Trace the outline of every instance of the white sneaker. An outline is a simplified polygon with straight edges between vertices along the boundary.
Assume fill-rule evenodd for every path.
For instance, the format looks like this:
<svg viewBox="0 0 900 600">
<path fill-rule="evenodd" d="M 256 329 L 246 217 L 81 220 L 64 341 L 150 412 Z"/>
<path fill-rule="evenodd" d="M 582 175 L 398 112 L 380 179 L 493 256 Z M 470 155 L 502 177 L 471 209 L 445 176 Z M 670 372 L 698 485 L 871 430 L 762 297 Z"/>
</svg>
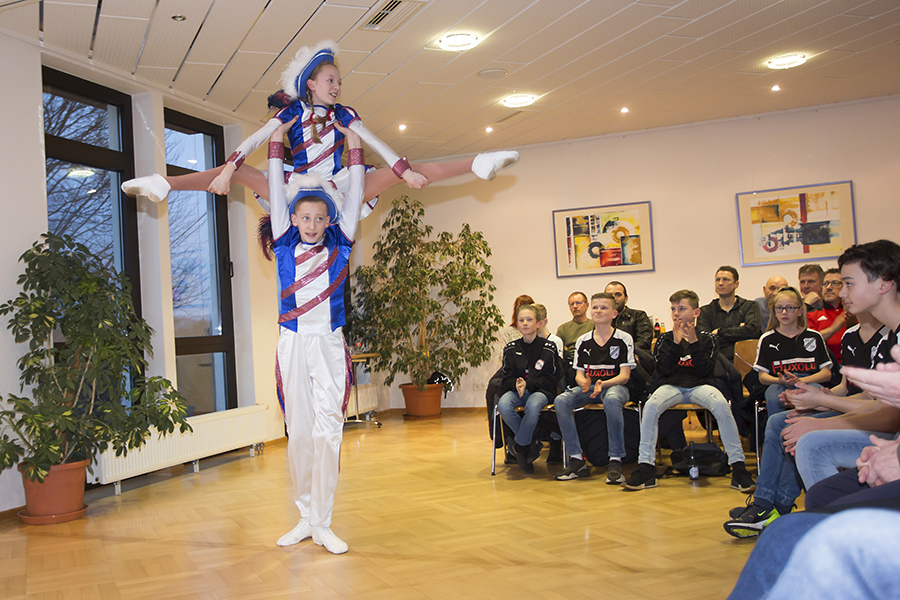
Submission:
<svg viewBox="0 0 900 600">
<path fill-rule="evenodd" d="M 297 525 L 289 532 L 277 540 L 277 545 L 283 547 L 293 545 L 312 536 L 312 528 L 308 518 L 301 518 Z"/>
<path fill-rule="evenodd" d="M 171 188 L 163 176 L 157 174 L 133 179 L 124 182 L 121 186 L 122 191 L 130 196 L 141 196 L 146 197 L 154 202 L 160 202 L 166 198 Z"/>
<path fill-rule="evenodd" d="M 500 151 L 480 154 L 474 159 L 471 171 L 482 179 L 489 180 L 495 176 L 496 172 L 516 162 L 519 158 L 518 152 L 512 151 Z"/>
<path fill-rule="evenodd" d="M 326 547 L 324 548 L 334 554 L 342 554 L 347 552 L 349 548 L 347 544 L 336 536 L 329 527 L 314 527 L 312 530 L 312 537 L 315 544 Z"/>
</svg>

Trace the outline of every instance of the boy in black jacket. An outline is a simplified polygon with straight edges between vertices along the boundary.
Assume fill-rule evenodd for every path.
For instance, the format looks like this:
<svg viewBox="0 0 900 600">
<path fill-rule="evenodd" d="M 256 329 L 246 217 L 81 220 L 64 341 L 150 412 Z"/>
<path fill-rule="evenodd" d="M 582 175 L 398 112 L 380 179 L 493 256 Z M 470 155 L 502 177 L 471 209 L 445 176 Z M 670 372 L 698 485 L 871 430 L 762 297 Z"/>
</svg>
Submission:
<svg viewBox="0 0 900 600">
<path fill-rule="evenodd" d="M 658 486 L 655 464 L 655 451 L 658 433 L 658 420 L 663 411 L 679 403 L 692 403 L 702 406 L 711 412 L 717 421 L 721 437 L 733 471 L 732 488 L 745 492 L 751 491 L 755 484 L 744 463 L 744 456 L 737 428 L 729 406 L 721 392 L 710 383 L 717 359 L 717 346 L 715 337 L 697 330 L 695 323 L 700 313 L 698 294 L 689 290 L 681 290 L 669 296 L 674 329 L 661 336 L 655 348 L 657 368 L 654 380 L 660 383 L 643 408 L 639 452 L 639 467 L 624 484 L 627 489 L 636 490 Z"/>
<path fill-rule="evenodd" d="M 556 397 L 557 383 L 561 376 L 558 367 L 558 357 L 556 345 L 548 340 L 537 336 L 539 322 L 537 309 L 531 303 L 518 307 L 516 318 L 518 328 L 523 337 L 511 342 L 504 348 L 503 358 L 501 395 L 498 405 L 498 410 L 503 420 L 515 434 L 515 447 L 517 463 L 528 475 L 534 472 L 533 462 L 540 454 L 541 442 L 531 440 L 541 411 Z M 515 409 L 520 406 L 525 406 L 524 416 L 519 416 Z"/>
</svg>

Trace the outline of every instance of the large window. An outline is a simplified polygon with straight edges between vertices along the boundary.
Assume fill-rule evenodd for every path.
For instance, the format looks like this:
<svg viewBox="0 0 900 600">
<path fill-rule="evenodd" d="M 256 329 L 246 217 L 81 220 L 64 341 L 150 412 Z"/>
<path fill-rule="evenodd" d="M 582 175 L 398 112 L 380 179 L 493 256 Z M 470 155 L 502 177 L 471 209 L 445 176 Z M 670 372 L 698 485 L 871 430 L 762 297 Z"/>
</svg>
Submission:
<svg viewBox="0 0 900 600">
<path fill-rule="evenodd" d="M 126 272 L 131 278 L 136 309 L 140 312 L 140 294 L 137 243 L 137 218 L 134 200 L 124 195 L 120 189 L 121 182 L 133 176 L 133 153 L 130 97 L 110 89 L 90 83 L 45 67 L 43 71 L 43 105 L 46 157 L 48 220 L 50 232 L 72 236 L 118 270 Z"/>
<path fill-rule="evenodd" d="M 231 296 L 231 265 L 228 242 L 227 198 L 202 191 L 171 191 L 168 197 L 173 306 L 176 343 L 176 359 L 179 387 L 194 415 L 237 407 Z M 224 163 L 223 136 L 221 128 L 170 110 L 165 110 L 166 128 L 165 143 L 168 175 L 192 175 Z"/>
</svg>

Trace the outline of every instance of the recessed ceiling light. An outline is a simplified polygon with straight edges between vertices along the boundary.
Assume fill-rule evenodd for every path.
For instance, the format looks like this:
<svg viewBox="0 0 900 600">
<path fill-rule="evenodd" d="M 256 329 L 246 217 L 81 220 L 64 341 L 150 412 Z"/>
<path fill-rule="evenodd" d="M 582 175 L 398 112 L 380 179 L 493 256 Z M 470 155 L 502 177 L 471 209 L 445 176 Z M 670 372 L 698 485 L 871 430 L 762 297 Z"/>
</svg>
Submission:
<svg viewBox="0 0 900 600">
<path fill-rule="evenodd" d="M 772 86 L 771 90 L 774 91 L 781 91 L 781 90 L 780 86 L 776 84 L 777 85 Z"/>
<path fill-rule="evenodd" d="M 477 35 L 470 33 L 453 33 L 444 36 L 438 40 L 438 44 L 440 48 L 450 51 L 463 51 L 474 47 L 478 44 L 479 40 Z"/>
<path fill-rule="evenodd" d="M 806 61 L 806 55 L 797 53 L 787 54 L 770 60 L 766 63 L 770 69 L 786 69 L 798 66 L 802 64 Z"/>
<path fill-rule="evenodd" d="M 67 173 L 67 177 L 78 178 L 85 178 L 93 176 L 96 172 L 92 170 L 87 168 L 76 168 L 78 167 L 70 169 Z"/>
<path fill-rule="evenodd" d="M 407 127 L 405 124 L 400 124 L 398 127 L 400 131 L 405 131 Z"/>
<path fill-rule="evenodd" d="M 485 128 L 485 132 L 488 133 L 494 132 L 493 131 L 493 127 L 488 126 L 488 127 Z"/>
<path fill-rule="evenodd" d="M 478 76 L 485 79 L 498 79 L 508 74 L 508 70 L 501 68 L 489 68 L 478 72 L 477 75 Z"/>
<path fill-rule="evenodd" d="M 187 163 L 191 164 L 195 164 L 198 162 L 197 159 L 187 159 Z"/>
<path fill-rule="evenodd" d="M 181 14 L 171 15 L 171 19 L 177 22 L 181 22 L 186 21 L 187 17 Z"/>
<path fill-rule="evenodd" d="M 509 108 L 519 108 L 531 105 L 535 102 L 537 96 L 526 94 L 515 94 L 508 96 L 501 101 L 503 105 Z"/>
<path fill-rule="evenodd" d="M 629 112 L 629 109 L 626 107 L 622 107 L 620 111 L 620 112 L 624 114 Z"/>
</svg>

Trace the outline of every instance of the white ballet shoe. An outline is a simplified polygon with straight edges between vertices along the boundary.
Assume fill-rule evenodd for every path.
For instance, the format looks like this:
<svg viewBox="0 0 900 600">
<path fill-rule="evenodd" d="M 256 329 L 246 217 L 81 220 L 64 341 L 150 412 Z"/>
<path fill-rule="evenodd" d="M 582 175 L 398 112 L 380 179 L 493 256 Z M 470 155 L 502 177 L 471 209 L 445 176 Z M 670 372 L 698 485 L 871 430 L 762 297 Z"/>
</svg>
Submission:
<svg viewBox="0 0 900 600">
<path fill-rule="evenodd" d="M 157 174 L 133 179 L 124 182 L 121 186 L 122 191 L 130 196 L 141 196 L 146 197 L 152 201 L 158 203 L 166 198 L 171 188 L 163 176 Z"/>
<path fill-rule="evenodd" d="M 479 154 L 475 157 L 471 169 L 478 177 L 486 180 L 490 180 L 495 176 L 496 172 L 516 162 L 519 158 L 518 152 L 512 151 L 502 151 Z"/>
<path fill-rule="evenodd" d="M 289 532 L 277 540 L 277 545 L 282 547 L 294 545 L 312 536 L 312 526 L 311 526 L 308 518 L 301 518 L 297 525 Z"/>
<path fill-rule="evenodd" d="M 334 554 L 342 554 L 347 552 L 349 548 L 347 544 L 336 536 L 329 527 L 314 527 L 312 530 L 312 537 L 315 544 L 326 547 L 324 548 Z"/>
</svg>

